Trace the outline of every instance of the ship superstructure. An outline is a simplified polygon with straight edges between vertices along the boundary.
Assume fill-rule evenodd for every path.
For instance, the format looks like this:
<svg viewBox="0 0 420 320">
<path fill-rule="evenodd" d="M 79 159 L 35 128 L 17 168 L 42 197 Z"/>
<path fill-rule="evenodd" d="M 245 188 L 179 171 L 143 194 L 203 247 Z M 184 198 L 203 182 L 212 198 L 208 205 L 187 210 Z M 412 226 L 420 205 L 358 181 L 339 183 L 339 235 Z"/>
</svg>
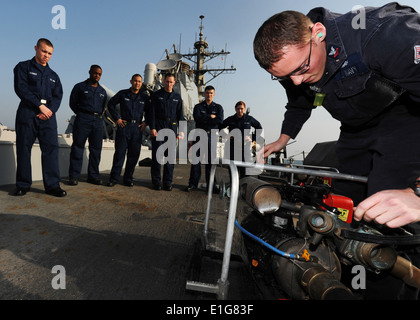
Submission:
<svg viewBox="0 0 420 320">
<path fill-rule="evenodd" d="M 224 73 L 233 73 L 237 69 L 233 67 L 220 69 L 216 68 L 210 68 L 206 66 L 207 62 L 217 57 L 230 55 L 230 52 L 223 50 L 219 52 L 210 51 L 208 43 L 204 37 L 203 28 L 203 22 L 204 16 L 200 15 L 200 21 L 201 19 L 199 38 L 194 44 L 194 52 L 182 54 L 178 52 L 175 45 L 173 45 L 173 52 L 171 53 L 166 49 L 166 59 L 162 60 L 156 64 L 148 63 L 145 68 L 144 79 L 144 83 L 148 90 L 155 91 L 163 87 L 162 78 L 165 73 L 170 72 L 176 75 L 177 81 L 174 90 L 180 94 L 183 100 L 184 114 L 187 120 L 193 120 L 193 107 L 202 100 L 204 96 L 204 88 L 208 83 L 218 76 Z M 207 73 L 212 76 L 207 82 L 204 78 Z M 187 62 L 183 61 L 183 58 L 193 63 L 193 67 Z"/>
</svg>

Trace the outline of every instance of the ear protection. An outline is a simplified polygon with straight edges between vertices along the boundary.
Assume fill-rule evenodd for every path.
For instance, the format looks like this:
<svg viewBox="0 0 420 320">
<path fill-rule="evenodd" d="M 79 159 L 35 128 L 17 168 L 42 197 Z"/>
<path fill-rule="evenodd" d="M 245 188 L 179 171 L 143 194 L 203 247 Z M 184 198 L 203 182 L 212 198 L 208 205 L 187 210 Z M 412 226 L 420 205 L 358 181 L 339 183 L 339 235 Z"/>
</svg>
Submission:
<svg viewBox="0 0 420 320">
<path fill-rule="evenodd" d="M 323 33 L 321 32 L 316 35 L 320 38 L 322 38 L 323 37 Z"/>
</svg>

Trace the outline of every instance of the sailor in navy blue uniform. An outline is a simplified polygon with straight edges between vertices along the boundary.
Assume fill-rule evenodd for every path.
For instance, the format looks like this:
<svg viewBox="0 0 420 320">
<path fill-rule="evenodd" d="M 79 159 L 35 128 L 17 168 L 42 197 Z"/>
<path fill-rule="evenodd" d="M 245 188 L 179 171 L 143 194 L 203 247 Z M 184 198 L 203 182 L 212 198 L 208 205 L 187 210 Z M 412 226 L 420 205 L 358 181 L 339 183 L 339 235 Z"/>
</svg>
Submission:
<svg viewBox="0 0 420 320">
<path fill-rule="evenodd" d="M 47 65 L 53 53 L 53 45 L 48 39 L 40 38 L 35 47 L 36 56 L 32 59 L 18 63 L 14 69 L 14 88 L 16 93 L 21 100 L 17 111 L 15 124 L 16 134 L 17 167 L 16 178 L 16 195 L 21 196 L 28 192 L 32 183 L 31 160 L 31 150 L 36 138 L 38 138 L 42 155 L 42 167 L 44 188 L 47 194 L 60 197 L 66 196 L 66 192 L 60 188 L 60 176 L 58 160 L 58 141 L 56 115 L 62 99 L 63 91 L 59 76 Z"/>
<path fill-rule="evenodd" d="M 252 143 L 260 139 L 260 138 L 256 136 L 261 134 L 262 127 L 259 121 L 245 112 L 246 110 L 246 104 L 242 101 L 238 101 L 235 105 L 235 114 L 225 119 L 219 128 L 221 129 L 228 128 L 229 132 L 235 131 L 239 131 L 241 135 L 240 141 L 236 137 L 236 133 L 229 137 L 229 142 L 224 144 L 229 147 L 229 159 L 238 161 L 247 162 L 251 161 L 251 151 Z M 245 176 L 246 171 L 244 167 L 238 167 L 239 174 L 240 178 Z M 256 133 L 251 133 L 253 128 Z M 225 153 L 226 155 L 226 148 Z"/>
<path fill-rule="evenodd" d="M 152 154 L 151 177 L 153 186 L 157 190 L 163 189 L 170 192 L 172 188 L 174 165 L 175 159 L 170 159 L 168 158 L 164 165 L 163 171 L 163 175 L 161 178 L 161 165 L 162 159 L 157 159 L 157 152 L 159 148 L 164 142 L 156 139 L 159 130 L 164 129 L 169 129 L 173 131 L 175 135 L 182 139 L 184 138 L 184 134 L 181 130 L 178 136 L 178 125 L 179 121 L 185 120 L 184 115 L 181 96 L 172 90 L 175 83 L 175 76 L 169 73 L 164 76 L 164 87 L 152 94 L 149 116 L 147 117 L 151 132 L 152 142 Z M 176 149 L 176 143 L 173 146 L 175 153 Z"/>
<path fill-rule="evenodd" d="M 99 185 L 103 183 L 99 178 L 99 166 L 101 154 L 104 131 L 104 124 L 102 116 L 106 106 L 107 95 L 105 89 L 98 84 L 102 74 L 101 66 L 96 65 L 92 65 L 89 71 L 90 77 L 86 80 L 75 85 L 70 96 L 70 107 L 76 115 L 76 117 L 73 128 L 73 142 L 70 155 L 69 180 L 69 185 L 77 185 L 83 163 L 84 150 L 87 139 L 89 143 L 88 181 L 88 182 Z"/>
<path fill-rule="evenodd" d="M 142 137 L 142 133 L 146 126 L 146 124 L 143 120 L 144 115 L 149 105 L 149 97 L 144 93 L 139 91 L 142 85 L 142 78 L 140 74 L 135 74 L 130 81 L 131 85 L 130 89 L 121 90 L 108 101 L 108 109 L 113 119 L 117 122 L 118 128 L 115 139 L 115 150 L 112 169 L 110 175 L 109 181 L 107 185 L 111 187 L 115 185 L 119 180 L 126 155 L 127 153 L 127 158 L 123 180 L 124 185 L 129 186 L 133 186 L 133 176 L 135 168 L 141 152 Z M 119 112 L 115 109 L 119 104 Z"/>
<path fill-rule="evenodd" d="M 215 95 L 215 88 L 212 86 L 205 86 L 205 100 L 194 107 L 193 114 L 196 126 L 196 129 L 204 130 L 207 134 L 208 140 L 208 149 L 202 155 L 202 150 L 197 150 L 197 154 L 192 155 L 202 160 L 196 164 L 191 164 L 189 183 L 185 190 L 186 191 L 190 191 L 198 188 L 198 186 L 201 176 L 201 162 L 205 162 L 205 175 L 207 186 L 209 185 L 210 170 L 212 165 L 212 160 L 215 155 L 217 146 L 212 145 L 211 140 L 211 132 L 214 128 L 218 130 L 224 119 L 224 111 L 222 106 L 214 102 L 213 99 Z M 196 144 L 199 140 L 197 138 Z M 204 160 L 204 156 L 206 160 Z"/>
<path fill-rule="evenodd" d="M 259 29 L 254 40 L 254 54 L 260 65 L 270 73 L 275 80 L 279 80 L 286 90 L 288 102 L 280 137 L 277 141 L 266 146 L 264 156 L 284 148 L 290 138 L 295 138 L 315 107 L 322 105 L 333 117 L 341 122 L 341 133 L 337 145 L 337 155 L 341 172 L 369 177 L 367 185 L 337 180 L 334 184 L 334 192 L 351 197 L 357 206 L 354 215 L 356 220 L 374 221 L 392 228 L 403 227 L 418 234 L 420 217 L 420 199 L 410 187 L 420 175 L 420 15 L 411 8 L 394 2 L 379 8 L 366 7 L 358 11 L 341 14 L 333 13 L 323 8 L 315 8 L 306 15 L 291 11 L 280 13 L 267 20 Z M 380 291 L 380 299 L 396 298 L 403 299 L 418 298 L 418 291 L 412 287 L 403 288 L 402 281 L 388 283 L 386 289 Z M 420 253 L 413 249 L 410 258 L 414 265 L 420 267 Z"/>
</svg>

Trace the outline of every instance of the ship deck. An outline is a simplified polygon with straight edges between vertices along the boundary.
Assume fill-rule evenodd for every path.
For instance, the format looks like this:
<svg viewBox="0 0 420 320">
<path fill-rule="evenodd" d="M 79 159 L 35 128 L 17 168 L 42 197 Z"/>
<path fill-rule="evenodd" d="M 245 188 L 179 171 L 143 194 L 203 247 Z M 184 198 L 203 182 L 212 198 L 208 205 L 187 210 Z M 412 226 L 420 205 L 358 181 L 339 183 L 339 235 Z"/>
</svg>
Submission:
<svg viewBox="0 0 420 320">
<path fill-rule="evenodd" d="M 64 178 L 61 186 L 69 194 L 63 198 L 56 198 L 45 194 L 42 181 L 34 182 L 30 192 L 21 198 L 13 196 L 15 185 L 0 186 L 0 300 L 101 300 L 105 299 L 142 300 L 205 300 L 217 298 L 212 294 L 186 290 L 186 280 L 196 280 L 216 283 L 220 276 L 221 259 L 210 256 L 203 257 L 201 243 L 203 223 L 207 205 L 207 194 L 202 190 L 188 192 L 182 191 L 188 183 L 190 165 L 175 165 L 174 186 L 172 192 L 152 190 L 149 167 L 137 167 L 135 173 L 135 186 L 130 188 L 120 184 L 113 187 L 91 185 L 86 182 L 86 177 L 82 177 L 78 186 L 69 186 Z M 229 272 L 229 299 L 259 299 L 260 295 L 254 287 L 247 268 L 240 259 L 232 259 Z M 223 242 L 228 204 L 226 198 L 215 196 L 212 201 L 212 212 L 210 227 L 216 237 L 215 246 Z M 65 274 L 65 288 L 54 289 L 58 276 Z M 108 172 L 102 172 L 101 179 L 106 182 L 108 178 Z M 54 266 L 62 266 L 57 272 Z"/>
</svg>

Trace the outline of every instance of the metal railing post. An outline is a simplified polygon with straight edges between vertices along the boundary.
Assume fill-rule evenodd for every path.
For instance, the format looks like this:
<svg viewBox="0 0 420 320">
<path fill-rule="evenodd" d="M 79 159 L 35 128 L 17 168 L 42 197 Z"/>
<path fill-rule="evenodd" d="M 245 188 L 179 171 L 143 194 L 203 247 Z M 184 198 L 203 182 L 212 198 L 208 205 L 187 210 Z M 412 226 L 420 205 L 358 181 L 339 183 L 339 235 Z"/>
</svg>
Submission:
<svg viewBox="0 0 420 320">
<path fill-rule="evenodd" d="M 206 213 L 205 217 L 204 228 L 203 232 L 205 241 L 207 245 L 207 242 L 208 228 L 210 212 L 211 205 L 212 195 L 214 184 L 215 173 L 216 169 L 216 165 L 214 164 L 213 164 L 210 171 L 209 181 L 208 190 L 208 196 Z"/>
<path fill-rule="evenodd" d="M 227 226 L 226 231 L 225 243 L 223 255 L 222 268 L 220 277 L 218 280 L 216 285 L 191 281 L 187 281 L 186 289 L 192 290 L 213 293 L 217 294 L 218 299 L 221 300 L 227 299 L 229 287 L 228 275 L 229 271 L 235 223 L 236 212 L 239 192 L 239 174 L 236 166 L 233 162 L 229 162 L 229 167 L 231 174 L 231 192 Z M 208 243 L 208 228 L 211 209 L 211 202 L 213 190 L 216 166 L 217 165 L 212 165 L 210 173 L 210 176 L 208 188 L 208 199 L 203 234 L 205 245 Z"/>
</svg>

